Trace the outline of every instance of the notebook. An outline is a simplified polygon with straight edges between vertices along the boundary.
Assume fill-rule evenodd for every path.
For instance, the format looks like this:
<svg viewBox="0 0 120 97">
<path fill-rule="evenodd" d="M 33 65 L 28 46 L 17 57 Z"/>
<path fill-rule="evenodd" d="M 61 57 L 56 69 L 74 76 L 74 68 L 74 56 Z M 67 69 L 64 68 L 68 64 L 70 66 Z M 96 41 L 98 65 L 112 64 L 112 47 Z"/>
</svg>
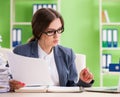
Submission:
<svg viewBox="0 0 120 97">
<path fill-rule="evenodd" d="M 25 87 L 18 89 L 17 89 L 14 91 L 20 93 L 20 92 L 24 93 L 22 92 L 27 93 L 79 93 L 83 92 L 83 88 L 82 87 L 74 86 L 76 87 L 71 87 L 57 86 L 50 86 L 44 87 L 46 86 L 43 86 L 39 87 Z"/>
<path fill-rule="evenodd" d="M 116 86 L 112 87 L 96 87 L 84 88 L 84 91 L 91 92 L 96 92 L 109 93 L 120 93 L 120 86 L 119 88 Z"/>
<path fill-rule="evenodd" d="M 25 86 L 40 85 L 51 85 L 53 84 L 52 81 L 49 70 L 49 67 L 47 63 L 44 59 L 36 58 L 26 57 L 19 55 L 12 53 L 14 52 L 11 52 L 7 53 L 7 58 L 11 73 L 13 77 L 13 79 L 23 82 L 27 85 Z"/>
</svg>

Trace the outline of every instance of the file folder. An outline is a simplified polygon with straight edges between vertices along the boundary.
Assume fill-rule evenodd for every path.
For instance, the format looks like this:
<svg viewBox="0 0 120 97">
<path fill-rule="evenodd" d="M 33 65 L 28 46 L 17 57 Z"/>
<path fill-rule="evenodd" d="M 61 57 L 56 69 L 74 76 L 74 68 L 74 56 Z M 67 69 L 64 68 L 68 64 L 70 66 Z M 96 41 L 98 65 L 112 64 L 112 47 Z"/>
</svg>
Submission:
<svg viewBox="0 0 120 97">
<path fill-rule="evenodd" d="M 43 6 L 43 8 L 47 8 L 47 4 L 43 4 L 42 8 Z"/>
<path fill-rule="evenodd" d="M 112 31 L 113 30 L 109 29 L 107 31 L 107 39 L 108 43 L 107 41 L 108 44 L 107 45 L 108 47 L 112 47 Z"/>
<path fill-rule="evenodd" d="M 119 30 L 115 29 L 113 31 L 113 47 L 118 47 L 118 31 Z"/>
<path fill-rule="evenodd" d="M 33 15 L 38 9 L 38 5 L 37 4 L 33 4 Z"/>
<path fill-rule="evenodd" d="M 17 39 L 16 35 L 17 33 L 16 29 L 13 29 L 12 32 L 12 46 L 15 47 L 17 43 Z"/>
<path fill-rule="evenodd" d="M 113 63 L 112 62 L 112 55 L 111 54 L 107 54 L 107 68 L 109 68 L 109 64 Z"/>
<path fill-rule="evenodd" d="M 109 68 L 109 64 L 111 64 L 112 60 L 112 55 L 110 54 L 103 54 L 102 57 L 102 68 L 108 69 Z"/>
<path fill-rule="evenodd" d="M 107 62 L 106 58 L 106 54 L 102 54 L 102 68 L 106 68 L 107 67 L 106 64 L 107 63 L 106 60 Z"/>
<path fill-rule="evenodd" d="M 52 8 L 52 4 L 48 4 L 48 8 Z"/>
<path fill-rule="evenodd" d="M 21 43 L 21 29 L 17 29 L 17 34 L 16 38 L 17 36 L 17 40 L 16 43 L 17 41 L 16 45 L 20 45 Z"/>
<path fill-rule="evenodd" d="M 108 30 L 104 29 L 102 31 L 102 47 L 107 47 L 107 31 Z"/>
<path fill-rule="evenodd" d="M 52 8 L 55 10 L 57 10 L 57 5 L 56 4 L 52 4 Z"/>
<path fill-rule="evenodd" d="M 37 10 L 42 8 L 42 4 L 38 4 L 37 7 L 38 5 L 38 9 Z"/>
</svg>

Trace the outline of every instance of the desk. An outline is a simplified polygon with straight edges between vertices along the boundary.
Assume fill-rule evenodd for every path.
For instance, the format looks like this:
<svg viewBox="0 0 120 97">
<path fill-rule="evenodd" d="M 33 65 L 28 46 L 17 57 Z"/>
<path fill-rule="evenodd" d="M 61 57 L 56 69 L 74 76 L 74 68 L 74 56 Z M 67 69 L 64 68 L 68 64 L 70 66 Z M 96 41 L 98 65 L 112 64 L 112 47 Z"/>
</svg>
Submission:
<svg viewBox="0 0 120 97">
<path fill-rule="evenodd" d="M 120 97 L 120 94 L 105 93 L 91 92 L 83 92 L 81 93 L 0 93 L 0 97 Z"/>
</svg>

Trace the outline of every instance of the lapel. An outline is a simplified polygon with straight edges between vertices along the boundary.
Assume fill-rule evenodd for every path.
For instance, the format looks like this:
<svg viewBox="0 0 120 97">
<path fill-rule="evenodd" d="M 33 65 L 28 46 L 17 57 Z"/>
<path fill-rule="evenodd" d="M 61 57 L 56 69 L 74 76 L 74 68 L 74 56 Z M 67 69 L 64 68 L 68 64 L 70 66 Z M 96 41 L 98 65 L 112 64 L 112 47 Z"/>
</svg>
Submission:
<svg viewBox="0 0 120 97">
<path fill-rule="evenodd" d="M 38 41 L 37 40 L 35 41 L 31 44 L 31 56 L 37 58 L 38 58 Z"/>
<path fill-rule="evenodd" d="M 60 49 L 56 46 L 55 48 L 54 46 L 54 54 L 56 65 L 58 72 L 59 78 L 60 86 L 65 86 L 66 84 L 65 76 L 65 72 L 63 64 L 64 64 L 63 61 L 63 57 L 59 50 Z"/>
</svg>

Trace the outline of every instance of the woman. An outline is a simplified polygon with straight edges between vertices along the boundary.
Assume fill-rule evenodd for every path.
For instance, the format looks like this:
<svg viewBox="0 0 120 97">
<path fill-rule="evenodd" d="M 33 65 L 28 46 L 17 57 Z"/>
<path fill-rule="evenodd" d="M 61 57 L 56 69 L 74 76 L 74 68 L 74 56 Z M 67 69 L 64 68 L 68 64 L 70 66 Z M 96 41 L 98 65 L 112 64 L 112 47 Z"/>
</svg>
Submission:
<svg viewBox="0 0 120 97">
<path fill-rule="evenodd" d="M 32 21 L 32 28 L 33 36 L 29 41 L 27 44 L 18 46 L 12 51 L 15 53 L 24 56 L 38 58 L 42 58 L 48 61 L 49 65 L 51 69 L 50 70 L 51 77 L 53 81 L 54 85 L 65 86 L 77 86 L 90 87 L 93 83 L 93 76 L 89 71 L 87 68 L 83 69 L 80 73 L 80 77 L 78 81 L 77 83 L 77 81 L 78 75 L 76 70 L 75 61 L 75 55 L 72 50 L 72 49 L 64 47 L 60 45 L 59 44 L 60 37 L 64 30 L 64 22 L 62 17 L 59 13 L 52 9 L 48 8 L 41 8 L 43 9 L 39 9 L 34 15 Z M 18 81 L 12 80 L 11 79 L 10 84 L 11 89 L 18 89 L 24 86 L 24 84 Z"/>
</svg>

